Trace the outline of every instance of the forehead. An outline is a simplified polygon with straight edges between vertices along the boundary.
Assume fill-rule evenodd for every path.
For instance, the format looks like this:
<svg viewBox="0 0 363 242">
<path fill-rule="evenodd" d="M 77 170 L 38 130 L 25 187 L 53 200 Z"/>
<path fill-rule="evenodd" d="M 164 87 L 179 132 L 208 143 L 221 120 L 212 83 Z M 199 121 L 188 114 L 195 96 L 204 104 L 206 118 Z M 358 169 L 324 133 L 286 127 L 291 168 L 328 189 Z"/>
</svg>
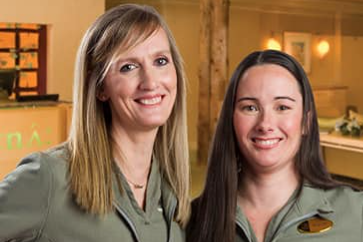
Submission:
<svg viewBox="0 0 363 242">
<path fill-rule="evenodd" d="M 156 29 L 152 32 L 146 35 L 146 34 L 137 37 L 137 39 L 133 38 L 132 37 L 133 43 L 130 43 L 130 40 L 124 41 L 124 43 L 121 43 L 119 47 L 115 53 L 113 59 L 116 60 L 120 57 L 134 52 L 146 53 L 151 51 L 152 50 L 156 51 L 168 49 L 169 51 L 170 47 L 169 40 L 167 34 L 163 28 L 160 28 Z"/>
<path fill-rule="evenodd" d="M 245 72 L 240 78 L 237 90 L 237 95 L 249 95 L 265 97 L 265 96 L 288 95 L 297 95 L 301 96 L 300 89 L 298 82 L 294 76 L 285 68 L 275 64 L 264 64 L 251 67 L 245 71 Z"/>
</svg>

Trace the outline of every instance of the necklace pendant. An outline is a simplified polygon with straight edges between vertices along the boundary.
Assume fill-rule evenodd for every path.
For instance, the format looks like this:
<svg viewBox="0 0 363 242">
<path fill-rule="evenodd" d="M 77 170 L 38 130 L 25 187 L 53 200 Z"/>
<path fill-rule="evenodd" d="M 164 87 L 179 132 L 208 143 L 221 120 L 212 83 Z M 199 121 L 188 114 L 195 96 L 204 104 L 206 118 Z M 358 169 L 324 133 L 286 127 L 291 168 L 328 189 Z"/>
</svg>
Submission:
<svg viewBox="0 0 363 242">
<path fill-rule="evenodd" d="M 141 189 L 145 186 L 137 184 L 133 184 L 135 189 Z"/>
</svg>

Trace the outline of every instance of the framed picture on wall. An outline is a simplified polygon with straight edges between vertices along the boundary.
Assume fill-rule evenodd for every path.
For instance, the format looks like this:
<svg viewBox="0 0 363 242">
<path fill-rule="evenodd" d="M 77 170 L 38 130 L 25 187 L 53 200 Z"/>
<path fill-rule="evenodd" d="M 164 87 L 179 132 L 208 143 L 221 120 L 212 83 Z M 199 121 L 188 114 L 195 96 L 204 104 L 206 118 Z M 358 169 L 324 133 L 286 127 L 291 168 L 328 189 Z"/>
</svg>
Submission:
<svg viewBox="0 0 363 242">
<path fill-rule="evenodd" d="M 293 56 L 303 67 L 306 73 L 310 73 L 311 69 L 311 34 L 309 33 L 287 32 L 284 32 L 284 51 L 289 54 Z"/>
</svg>

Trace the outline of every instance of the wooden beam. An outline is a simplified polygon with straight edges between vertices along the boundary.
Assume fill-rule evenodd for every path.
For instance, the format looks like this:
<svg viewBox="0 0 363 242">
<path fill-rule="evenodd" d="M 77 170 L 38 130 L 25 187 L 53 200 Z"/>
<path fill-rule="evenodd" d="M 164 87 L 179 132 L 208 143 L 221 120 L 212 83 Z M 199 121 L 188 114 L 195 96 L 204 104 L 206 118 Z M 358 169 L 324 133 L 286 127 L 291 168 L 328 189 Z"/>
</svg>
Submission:
<svg viewBox="0 0 363 242">
<path fill-rule="evenodd" d="M 199 54 L 199 89 L 198 117 L 198 154 L 197 159 L 199 164 L 203 164 L 207 163 L 209 146 L 210 141 L 211 137 L 210 128 L 210 63 L 211 41 L 211 0 L 200 0 L 200 31 Z"/>
<path fill-rule="evenodd" d="M 200 9 L 201 15 L 200 22 L 200 58 L 199 81 L 199 98 L 198 131 L 198 162 L 204 165 L 207 161 L 209 148 L 211 139 L 214 132 L 224 94 L 227 81 L 228 59 L 228 30 L 229 4 L 229 0 L 200 0 Z"/>
<path fill-rule="evenodd" d="M 211 50 L 212 48 L 211 55 L 211 87 L 210 108 L 211 106 L 210 115 L 210 131 L 214 133 L 216 123 L 218 119 L 221 103 L 223 99 L 225 91 L 225 87 L 227 82 L 228 68 L 228 38 L 229 0 L 214 0 L 212 6 L 212 17 Z"/>
</svg>

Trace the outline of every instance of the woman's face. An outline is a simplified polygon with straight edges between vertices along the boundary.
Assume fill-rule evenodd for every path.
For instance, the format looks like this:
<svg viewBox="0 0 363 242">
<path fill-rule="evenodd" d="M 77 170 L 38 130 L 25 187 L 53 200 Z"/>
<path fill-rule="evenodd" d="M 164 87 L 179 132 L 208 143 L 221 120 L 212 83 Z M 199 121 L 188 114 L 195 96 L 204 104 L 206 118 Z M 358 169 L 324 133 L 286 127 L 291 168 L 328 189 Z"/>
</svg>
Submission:
<svg viewBox="0 0 363 242">
<path fill-rule="evenodd" d="M 104 81 L 104 88 L 100 95 L 100 99 L 108 100 L 111 108 L 113 126 L 117 125 L 122 128 L 128 130 L 136 130 L 141 131 L 154 129 L 164 124 L 169 117 L 175 101 L 177 89 L 177 79 L 176 70 L 173 61 L 167 36 L 164 30 L 161 28 L 143 42 L 123 53 L 119 55 L 116 62 L 112 64 L 108 72 Z"/>
<path fill-rule="evenodd" d="M 255 172 L 273 172 L 282 169 L 294 169 L 294 158 L 299 148 L 302 132 L 302 117 L 303 111 L 302 98 L 297 81 L 289 71 L 280 66 L 272 64 L 265 64 L 249 68 L 240 79 L 237 90 L 233 120 L 234 128 L 239 145 L 240 150 L 249 163 L 249 167 Z"/>
</svg>

